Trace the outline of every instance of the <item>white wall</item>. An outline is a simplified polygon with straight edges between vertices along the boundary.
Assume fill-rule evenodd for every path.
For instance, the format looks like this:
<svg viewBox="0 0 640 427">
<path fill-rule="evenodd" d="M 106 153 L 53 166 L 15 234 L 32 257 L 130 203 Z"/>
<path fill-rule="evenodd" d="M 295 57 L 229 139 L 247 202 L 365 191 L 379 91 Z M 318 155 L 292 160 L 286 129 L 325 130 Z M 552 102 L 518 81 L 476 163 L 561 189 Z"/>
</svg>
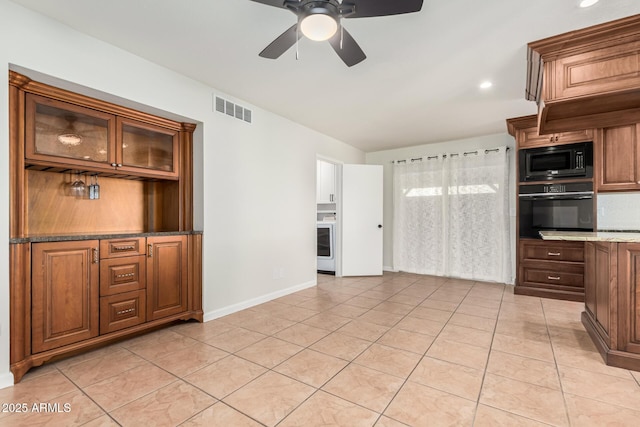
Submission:
<svg viewBox="0 0 640 427">
<path fill-rule="evenodd" d="M 0 67 L 25 72 L 55 85 L 156 113 L 162 110 L 170 118 L 188 118 L 199 123 L 195 136 L 195 224 L 204 231 L 204 311 L 209 318 L 315 283 L 315 182 L 316 156 L 321 155 L 350 163 L 364 163 L 364 152 L 239 100 L 238 103 L 253 110 L 253 125 L 212 111 L 212 94 L 216 93 L 236 102 L 232 97 L 83 34 L 5 0 L 0 1 Z M 7 208 L 0 210 L 0 257 L 0 388 L 13 382 L 9 367 L 9 269 L 8 235 L 9 213 Z M 8 119 L 6 107 L 0 110 L 0 161 L 0 202 L 9 200 L 8 171 Z M 0 85 L 0 105 L 8 106 L 7 83 Z M 274 279 L 274 266 L 278 273 Z"/>
<path fill-rule="evenodd" d="M 366 154 L 366 163 L 383 165 L 384 169 L 384 222 L 383 226 L 384 252 L 383 263 L 386 270 L 394 271 L 393 262 L 393 178 L 392 161 L 439 154 L 452 153 L 458 153 L 480 149 L 487 149 L 505 145 L 509 147 L 510 165 L 510 182 L 513 186 L 510 192 L 512 196 L 510 200 L 510 207 L 512 254 L 513 278 L 515 273 L 515 186 L 516 182 L 515 175 L 515 139 L 506 133 L 457 140 L 375 152 Z"/>
</svg>

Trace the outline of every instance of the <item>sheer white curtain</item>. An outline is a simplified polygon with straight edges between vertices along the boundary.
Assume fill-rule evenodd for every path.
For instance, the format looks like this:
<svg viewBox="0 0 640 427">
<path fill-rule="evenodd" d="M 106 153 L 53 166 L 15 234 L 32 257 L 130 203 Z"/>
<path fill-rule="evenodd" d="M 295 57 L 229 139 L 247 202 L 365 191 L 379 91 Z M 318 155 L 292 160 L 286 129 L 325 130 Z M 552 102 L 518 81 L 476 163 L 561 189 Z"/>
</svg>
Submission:
<svg viewBox="0 0 640 427">
<path fill-rule="evenodd" d="M 506 147 L 500 147 L 495 149 L 433 157 L 394 163 L 394 268 L 403 271 L 506 283 L 511 281 L 509 219 L 508 157 Z"/>
</svg>

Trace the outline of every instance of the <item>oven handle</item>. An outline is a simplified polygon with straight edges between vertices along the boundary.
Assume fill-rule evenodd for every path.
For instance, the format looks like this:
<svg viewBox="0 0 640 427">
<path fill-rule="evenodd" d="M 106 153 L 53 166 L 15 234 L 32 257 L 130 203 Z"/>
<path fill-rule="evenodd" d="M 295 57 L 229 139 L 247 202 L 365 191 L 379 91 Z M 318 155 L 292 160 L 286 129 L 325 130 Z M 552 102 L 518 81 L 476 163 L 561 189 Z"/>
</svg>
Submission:
<svg viewBox="0 0 640 427">
<path fill-rule="evenodd" d="M 519 194 L 519 198 L 530 199 L 589 199 L 593 198 L 594 191 L 588 191 L 586 192 L 576 192 L 554 193 L 543 193 L 523 194 Z"/>
</svg>

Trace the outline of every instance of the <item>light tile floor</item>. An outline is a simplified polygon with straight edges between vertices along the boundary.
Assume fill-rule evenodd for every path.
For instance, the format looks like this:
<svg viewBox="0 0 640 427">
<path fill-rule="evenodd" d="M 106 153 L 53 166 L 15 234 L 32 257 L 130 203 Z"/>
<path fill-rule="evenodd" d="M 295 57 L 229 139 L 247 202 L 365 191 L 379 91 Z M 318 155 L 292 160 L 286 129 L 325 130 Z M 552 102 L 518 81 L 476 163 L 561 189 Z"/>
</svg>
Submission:
<svg viewBox="0 0 640 427">
<path fill-rule="evenodd" d="M 579 320 L 583 304 L 513 295 L 511 286 L 399 273 L 385 273 L 383 277 L 342 278 L 320 275 L 316 286 L 207 323 L 184 323 L 30 371 L 20 384 L 0 391 L 0 402 L 6 412 L 17 409 L 16 404 L 26 404 L 28 413 L 0 412 L 0 426 L 60 425 L 115 426 L 318 426 L 541 426 L 635 426 L 640 424 L 640 373 L 605 366 Z"/>
</svg>

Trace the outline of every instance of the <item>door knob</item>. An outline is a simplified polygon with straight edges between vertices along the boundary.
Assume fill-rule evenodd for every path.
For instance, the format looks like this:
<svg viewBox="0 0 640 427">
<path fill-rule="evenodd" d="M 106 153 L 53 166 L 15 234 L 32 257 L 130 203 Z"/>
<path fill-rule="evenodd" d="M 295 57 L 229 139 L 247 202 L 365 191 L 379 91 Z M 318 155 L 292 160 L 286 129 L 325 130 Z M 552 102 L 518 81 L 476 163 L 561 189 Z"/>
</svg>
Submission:
<svg viewBox="0 0 640 427">
<path fill-rule="evenodd" d="M 380 224 L 378 224 L 378 228 L 380 229 L 384 227 Z"/>
</svg>

